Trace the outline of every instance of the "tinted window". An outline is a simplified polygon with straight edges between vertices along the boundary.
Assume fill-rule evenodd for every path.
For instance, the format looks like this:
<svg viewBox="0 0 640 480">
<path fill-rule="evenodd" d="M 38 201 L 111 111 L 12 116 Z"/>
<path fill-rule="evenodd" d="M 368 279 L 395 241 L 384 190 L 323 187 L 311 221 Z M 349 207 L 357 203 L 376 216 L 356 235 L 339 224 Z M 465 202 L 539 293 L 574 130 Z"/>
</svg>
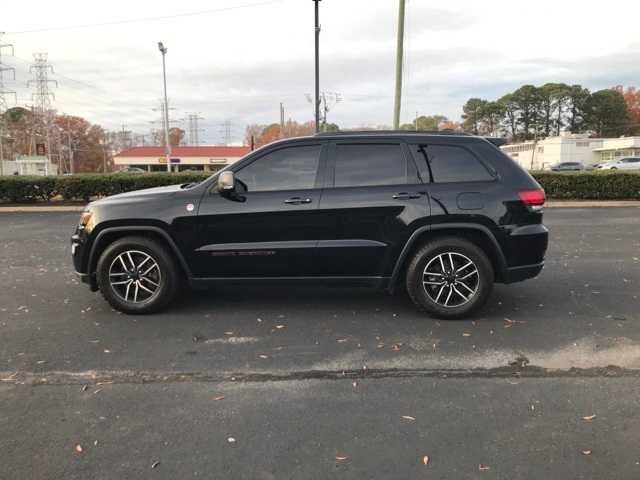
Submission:
<svg viewBox="0 0 640 480">
<path fill-rule="evenodd" d="M 315 146 L 304 146 L 284 148 L 267 154 L 236 173 L 236 177 L 247 185 L 248 191 L 267 191 L 309 189 L 314 188 L 320 159 L 321 145 Z"/>
<path fill-rule="evenodd" d="M 411 147 L 423 179 L 429 179 L 429 170 L 425 158 L 425 152 L 428 158 L 434 182 L 444 183 L 449 182 L 458 182 L 489 181 L 494 178 L 484 165 L 470 152 L 464 148 L 453 146 L 434 145 L 424 146 L 412 145 Z"/>
<path fill-rule="evenodd" d="M 336 148 L 335 175 L 335 187 L 406 184 L 408 177 L 412 176 L 408 170 L 409 166 L 399 144 L 338 144 Z"/>
</svg>

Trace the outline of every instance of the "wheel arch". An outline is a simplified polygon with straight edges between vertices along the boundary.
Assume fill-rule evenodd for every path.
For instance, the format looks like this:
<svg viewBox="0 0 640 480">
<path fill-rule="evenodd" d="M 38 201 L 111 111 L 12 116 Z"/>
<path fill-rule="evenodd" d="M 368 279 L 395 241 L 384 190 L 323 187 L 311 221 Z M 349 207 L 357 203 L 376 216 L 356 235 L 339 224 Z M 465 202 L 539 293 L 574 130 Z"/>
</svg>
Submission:
<svg viewBox="0 0 640 480">
<path fill-rule="evenodd" d="M 107 227 L 99 232 L 92 244 L 88 260 L 87 268 L 91 281 L 95 283 L 95 273 L 99 257 L 106 247 L 118 239 L 131 235 L 137 235 L 157 240 L 167 248 L 178 260 L 178 264 L 183 273 L 190 277 L 191 272 L 185 259 L 181 252 L 168 232 L 161 228 L 156 226 L 119 226 L 115 227 Z M 92 282 L 92 289 L 94 285 Z"/>
<path fill-rule="evenodd" d="M 500 246 L 495 236 L 488 227 L 479 224 L 467 223 L 447 223 L 420 227 L 414 231 L 403 248 L 395 264 L 389 284 L 389 290 L 393 291 L 402 277 L 414 253 L 427 242 L 439 237 L 448 236 L 456 236 L 470 241 L 485 251 L 493 267 L 496 281 L 501 283 L 506 278 L 507 262 Z"/>
</svg>

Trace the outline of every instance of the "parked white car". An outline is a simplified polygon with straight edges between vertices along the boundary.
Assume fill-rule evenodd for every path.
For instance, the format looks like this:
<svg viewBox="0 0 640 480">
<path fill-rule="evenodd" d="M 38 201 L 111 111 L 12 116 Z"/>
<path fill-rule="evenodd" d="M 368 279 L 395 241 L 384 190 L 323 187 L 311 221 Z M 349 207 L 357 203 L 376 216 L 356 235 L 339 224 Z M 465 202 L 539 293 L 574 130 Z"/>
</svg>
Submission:
<svg viewBox="0 0 640 480">
<path fill-rule="evenodd" d="M 640 170 L 640 157 L 626 157 L 618 160 L 607 162 L 601 164 L 596 167 L 597 170 Z"/>
</svg>

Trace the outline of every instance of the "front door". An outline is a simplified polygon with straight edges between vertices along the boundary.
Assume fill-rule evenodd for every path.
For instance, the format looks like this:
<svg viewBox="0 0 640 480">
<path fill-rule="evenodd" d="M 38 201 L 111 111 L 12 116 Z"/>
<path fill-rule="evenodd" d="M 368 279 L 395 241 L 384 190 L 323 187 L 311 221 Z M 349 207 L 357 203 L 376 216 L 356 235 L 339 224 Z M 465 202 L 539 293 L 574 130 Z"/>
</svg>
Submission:
<svg viewBox="0 0 640 480">
<path fill-rule="evenodd" d="M 200 204 L 198 215 L 198 238 L 192 261 L 196 276 L 212 278 L 239 277 L 282 277 L 311 275 L 314 267 L 314 254 L 319 232 L 323 229 L 317 213 L 322 190 L 323 142 L 300 144 L 272 149 L 252 162 L 233 170 L 236 178 L 243 187 L 237 196 L 221 195 L 215 188 L 206 194 Z"/>
<path fill-rule="evenodd" d="M 330 227 L 318 242 L 318 265 L 321 275 L 347 277 L 390 277 L 395 261 L 413 230 L 428 222 L 429 208 L 426 187 L 420 180 L 415 164 L 402 143 L 398 141 L 345 141 L 336 141 L 331 145 L 330 154 L 328 182 L 321 201 L 319 213 Z"/>
</svg>

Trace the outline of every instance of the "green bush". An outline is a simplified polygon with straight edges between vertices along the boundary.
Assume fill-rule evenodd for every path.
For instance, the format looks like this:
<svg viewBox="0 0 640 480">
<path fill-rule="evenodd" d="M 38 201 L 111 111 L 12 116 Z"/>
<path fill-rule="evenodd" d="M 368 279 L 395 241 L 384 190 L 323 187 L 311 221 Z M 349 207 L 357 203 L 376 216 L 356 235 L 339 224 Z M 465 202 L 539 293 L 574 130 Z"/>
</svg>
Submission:
<svg viewBox="0 0 640 480">
<path fill-rule="evenodd" d="M 555 173 L 554 172 L 533 172 L 532 174 L 545 190 L 547 197 L 551 199 L 594 200 L 640 200 L 640 173 L 602 172 L 566 173 Z"/>
<path fill-rule="evenodd" d="M 57 177 L 27 176 L 2 176 L 0 179 L 0 200 L 21 203 L 26 203 L 40 201 L 48 201 L 55 196 Z"/>
<path fill-rule="evenodd" d="M 204 173 L 119 173 L 117 174 L 96 174 L 50 177 L 22 176 L 8 176 L 0 177 L 0 201 L 18 203 L 48 201 L 59 196 L 68 201 L 88 201 L 92 199 L 145 188 L 201 181 L 208 176 Z M 546 172 L 533 172 L 533 176 L 542 185 L 550 199 L 594 200 L 622 200 L 633 199 L 640 200 L 640 174 L 614 172 L 556 173 Z"/>
<path fill-rule="evenodd" d="M 26 176 L 8 176 L 0 177 L 0 201 L 19 203 L 39 201 L 48 201 L 58 196 L 70 201 L 83 201 L 87 202 L 91 199 L 142 189 L 154 187 L 202 181 L 209 175 L 203 173 L 119 173 L 115 174 L 88 174 L 52 177 Z"/>
</svg>

